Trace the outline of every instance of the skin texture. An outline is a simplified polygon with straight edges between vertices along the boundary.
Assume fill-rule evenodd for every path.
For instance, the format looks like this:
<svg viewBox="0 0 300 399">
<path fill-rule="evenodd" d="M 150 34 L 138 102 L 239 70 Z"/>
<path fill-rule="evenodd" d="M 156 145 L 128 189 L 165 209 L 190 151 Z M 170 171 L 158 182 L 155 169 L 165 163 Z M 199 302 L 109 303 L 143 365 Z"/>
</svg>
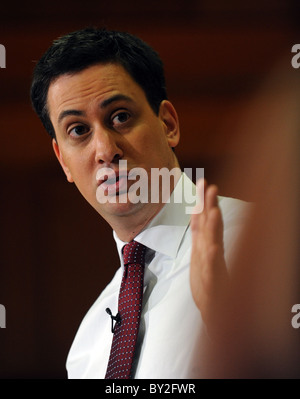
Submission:
<svg viewBox="0 0 300 399">
<path fill-rule="evenodd" d="M 229 289 L 229 279 L 224 258 L 223 237 L 223 225 L 221 212 L 217 200 L 218 188 L 214 185 L 207 186 L 206 180 L 202 179 L 197 182 L 198 193 L 204 192 L 204 206 L 202 212 L 192 214 L 191 222 L 192 238 L 192 244 L 191 267 L 190 280 L 191 288 L 194 300 L 201 313 L 211 338 L 218 334 L 219 324 L 221 321 L 220 315 L 226 304 L 226 300 Z"/>
<path fill-rule="evenodd" d="M 98 64 L 75 74 L 62 75 L 52 82 L 49 88 L 47 105 L 51 121 L 55 130 L 56 138 L 53 142 L 53 148 L 69 182 L 74 182 L 83 196 L 110 225 L 122 241 L 131 241 L 163 207 L 164 203 L 132 203 L 120 199 L 128 196 L 128 192 L 119 192 L 119 202 L 100 204 L 97 200 L 96 195 L 98 184 L 96 177 L 99 170 L 109 167 L 118 173 L 119 160 L 127 160 L 128 171 L 137 167 L 145 169 L 149 175 L 152 168 L 164 168 L 172 169 L 180 166 L 172 149 L 178 145 L 180 133 L 177 114 L 172 104 L 168 101 L 162 101 L 158 116 L 153 112 L 142 89 L 130 76 L 122 66 L 114 64 Z M 223 252 L 223 228 L 221 214 L 217 204 L 217 190 L 215 186 L 208 187 L 204 181 L 205 188 L 204 209 L 202 213 L 192 215 L 191 223 L 193 240 L 191 263 L 191 288 L 195 302 L 202 314 L 204 321 L 214 327 L 213 315 L 226 288 L 227 276 Z M 133 183 L 128 180 L 128 189 Z M 171 183 L 170 194 L 174 187 Z"/>
<path fill-rule="evenodd" d="M 113 64 L 91 66 L 78 74 L 64 75 L 60 77 L 50 85 L 48 95 L 48 108 L 51 120 L 56 133 L 57 141 L 53 140 L 54 151 L 64 171 L 69 182 L 74 182 L 83 196 L 110 225 L 114 229 L 121 240 L 130 242 L 159 211 L 163 205 L 162 203 L 143 203 L 133 204 L 128 201 L 123 202 L 100 204 L 96 198 L 97 183 L 96 176 L 98 170 L 105 167 L 118 171 L 118 160 L 126 160 L 128 169 L 139 167 L 145 169 L 149 175 L 152 167 L 159 168 L 166 167 L 170 169 L 180 166 L 171 147 L 176 147 L 179 141 L 179 126 L 176 112 L 172 104 L 168 101 L 163 101 L 160 106 L 159 115 L 155 114 L 150 106 L 142 89 L 133 80 L 122 66 Z M 133 183 L 128 181 L 128 188 Z"/>
</svg>

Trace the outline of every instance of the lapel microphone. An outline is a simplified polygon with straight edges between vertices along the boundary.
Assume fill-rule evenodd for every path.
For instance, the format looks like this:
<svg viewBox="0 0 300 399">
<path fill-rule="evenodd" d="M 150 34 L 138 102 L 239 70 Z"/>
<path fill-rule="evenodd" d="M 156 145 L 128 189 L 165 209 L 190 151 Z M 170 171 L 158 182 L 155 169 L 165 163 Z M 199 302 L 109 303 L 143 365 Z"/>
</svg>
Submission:
<svg viewBox="0 0 300 399">
<path fill-rule="evenodd" d="M 121 324 L 121 317 L 119 313 L 118 313 L 114 316 L 113 316 L 111 311 L 110 308 L 106 308 L 106 312 L 110 315 L 111 319 L 111 332 L 114 333 L 115 329 L 115 328 L 118 323 Z M 115 320 L 115 325 L 114 323 Z"/>
</svg>

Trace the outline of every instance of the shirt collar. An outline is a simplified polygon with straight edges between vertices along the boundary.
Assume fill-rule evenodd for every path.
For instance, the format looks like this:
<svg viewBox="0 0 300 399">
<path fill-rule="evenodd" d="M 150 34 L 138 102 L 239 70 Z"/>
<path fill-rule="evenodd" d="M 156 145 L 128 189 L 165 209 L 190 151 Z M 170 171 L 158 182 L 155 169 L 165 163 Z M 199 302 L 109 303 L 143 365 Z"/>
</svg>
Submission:
<svg viewBox="0 0 300 399">
<path fill-rule="evenodd" d="M 172 258 L 176 257 L 179 247 L 185 232 L 189 224 L 191 211 L 195 203 L 195 196 L 196 190 L 195 186 L 185 173 L 182 174 L 173 192 L 170 197 L 170 202 L 165 204 L 161 210 L 139 234 L 135 238 L 135 240 L 154 250 L 154 251 L 162 253 Z M 122 248 L 126 243 L 120 240 L 114 230 L 113 235 L 116 243 L 120 259 L 122 264 Z"/>
</svg>

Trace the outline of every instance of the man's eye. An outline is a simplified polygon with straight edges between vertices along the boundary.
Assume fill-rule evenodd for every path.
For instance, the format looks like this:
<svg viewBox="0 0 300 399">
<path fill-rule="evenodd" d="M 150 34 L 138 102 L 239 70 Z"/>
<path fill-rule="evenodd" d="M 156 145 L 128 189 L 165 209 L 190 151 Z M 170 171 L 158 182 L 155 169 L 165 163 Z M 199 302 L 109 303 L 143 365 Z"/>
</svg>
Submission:
<svg viewBox="0 0 300 399">
<path fill-rule="evenodd" d="M 79 137 L 87 133 L 89 130 L 88 126 L 84 125 L 77 125 L 70 130 L 68 134 L 73 137 Z"/>
<path fill-rule="evenodd" d="M 127 122 L 130 117 L 130 114 L 127 112 L 119 112 L 119 113 L 115 115 L 112 119 L 112 123 L 114 126 L 123 124 L 123 123 Z"/>
</svg>

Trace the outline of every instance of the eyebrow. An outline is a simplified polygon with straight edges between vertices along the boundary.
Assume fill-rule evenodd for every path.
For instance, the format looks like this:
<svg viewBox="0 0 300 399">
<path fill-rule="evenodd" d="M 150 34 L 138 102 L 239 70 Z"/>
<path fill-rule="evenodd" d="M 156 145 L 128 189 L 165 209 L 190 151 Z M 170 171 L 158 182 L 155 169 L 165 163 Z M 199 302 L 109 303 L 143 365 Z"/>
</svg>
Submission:
<svg viewBox="0 0 300 399">
<path fill-rule="evenodd" d="M 75 116 L 83 116 L 86 114 L 82 111 L 78 110 L 74 110 L 70 109 L 72 110 L 65 110 L 60 113 L 58 119 L 58 123 L 60 123 L 65 117 L 74 115 Z"/>
<path fill-rule="evenodd" d="M 117 101 L 124 100 L 128 102 L 133 102 L 133 99 L 130 97 L 126 95 L 122 94 L 118 94 L 111 96 L 112 97 L 106 99 L 100 104 L 100 108 L 104 108 L 111 104 L 112 103 Z"/>
<path fill-rule="evenodd" d="M 116 94 L 106 99 L 100 104 L 100 108 L 103 109 L 110 105 L 111 103 L 122 100 L 133 103 L 134 102 L 132 98 L 126 95 L 122 94 Z M 72 109 L 68 110 L 65 110 L 60 113 L 58 119 L 58 123 L 62 123 L 61 122 L 65 117 L 70 116 L 85 116 L 85 112 L 80 110 Z"/>
</svg>

